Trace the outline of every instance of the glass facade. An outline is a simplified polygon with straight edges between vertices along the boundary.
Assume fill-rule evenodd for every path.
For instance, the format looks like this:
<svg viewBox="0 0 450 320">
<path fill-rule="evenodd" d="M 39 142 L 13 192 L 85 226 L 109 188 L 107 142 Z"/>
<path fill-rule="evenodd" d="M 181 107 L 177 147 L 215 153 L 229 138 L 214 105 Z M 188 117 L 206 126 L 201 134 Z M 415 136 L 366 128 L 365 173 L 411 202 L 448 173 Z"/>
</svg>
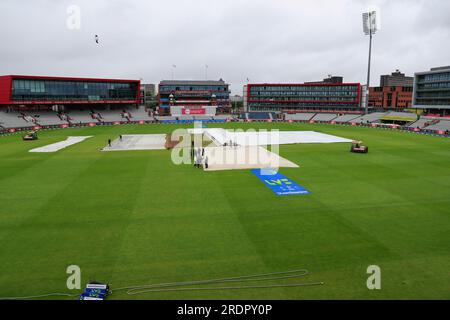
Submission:
<svg viewBox="0 0 450 320">
<path fill-rule="evenodd" d="M 417 105 L 421 105 L 429 107 L 436 106 L 436 107 L 443 106 L 450 106 L 450 71 L 446 71 L 436 73 L 436 72 L 425 74 L 418 75 L 416 84 L 415 103 Z"/>
<path fill-rule="evenodd" d="M 444 81 L 450 81 L 450 72 L 441 72 L 443 73 L 439 73 L 427 74 L 419 76 L 419 82 L 425 82 Z"/>
<path fill-rule="evenodd" d="M 129 100 L 136 100 L 137 97 L 138 83 L 130 82 L 108 82 L 57 80 L 14 79 L 12 85 L 12 100 L 17 101 L 94 101 L 110 100 L 112 101 Z"/>
<path fill-rule="evenodd" d="M 359 107 L 359 85 L 344 84 L 342 85 L 250 85 L 249 100 L 249 107 L 250 111 L 276 111 L 282 109 L 309 108 L 319 108 L 323 107 L 328 108 L 353 109 Z"/>
<path fill-rule="evenodd" d="M 217 98 L 228 99 L 229 97 L 229 92 L 228 85 L 188 85 L 190 84 L 182 85 L 165 85 L 161 84 L 159 88 L 160 94 L 164 95 L 172 93 L 176 94 L 178 92 L 183 92 L 183 95 L 190 96 L 201 96 L 203 95 L 197 92 L 205 92 L 203 96 L 207 96 L 214 92 Z M 188 92 L 192 92 L 191 94 Z"/>
<path fill-rule="evenodd" d="M 168 109 L 171 103 L 170 96 L 173 95 L 173 105 L 203 106 L 216 105 L 220 108 L 226 108 L 230 106 L 229 94 L 230 96 L 229 85 L 222 80 L 216 81 L 200 81 L 190 80 L 182 81 L 178 80 L 172 81 L 167 80 L 161 82 L 159 85 L 159 107 Z"/>
</svg>

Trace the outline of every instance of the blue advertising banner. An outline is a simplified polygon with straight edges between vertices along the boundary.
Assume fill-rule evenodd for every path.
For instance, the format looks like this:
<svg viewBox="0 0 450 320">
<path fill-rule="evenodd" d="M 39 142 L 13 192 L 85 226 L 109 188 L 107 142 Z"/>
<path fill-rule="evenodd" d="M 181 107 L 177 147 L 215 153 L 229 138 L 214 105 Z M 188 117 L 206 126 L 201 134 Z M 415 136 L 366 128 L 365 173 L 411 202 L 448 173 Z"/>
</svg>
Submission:
<svg viewBox="0 0 450 320">
<path fill-rule="evenodd" d="M 299 195 L 310 194 L 310 192 L 297 184 L 293 181 L 287 178 L 283 175 L 274 170 L 270 169 L 253 169 L 252 172 L 255 175 L 269 188 L 278 196 L 291 195 Z"/>
</svg>

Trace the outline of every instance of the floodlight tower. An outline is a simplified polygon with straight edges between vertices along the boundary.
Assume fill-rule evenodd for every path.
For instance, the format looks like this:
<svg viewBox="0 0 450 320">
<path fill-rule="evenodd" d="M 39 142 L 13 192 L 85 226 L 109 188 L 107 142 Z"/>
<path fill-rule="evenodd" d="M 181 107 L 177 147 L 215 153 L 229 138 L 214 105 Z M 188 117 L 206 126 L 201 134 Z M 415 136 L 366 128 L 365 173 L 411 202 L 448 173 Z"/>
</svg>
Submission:
<svg viewBox="0 0 450 320">
<path fill-rule="evenodd" d="M 363 22 L 363 30 L 365 35 L 369 35 L 369 49 L 368 66 L 367 77 L 366 92 L 365 109 L 365 113 L 368 114 L 369 96 L 370 72 L 371 62 L 371 58 L 372 38 L 373 34 L 375 34 L 377 30 L 377 26 L 376 11 L 369 11 L 371 12 L 366 12 L 362 14 Z"/>
</svg>

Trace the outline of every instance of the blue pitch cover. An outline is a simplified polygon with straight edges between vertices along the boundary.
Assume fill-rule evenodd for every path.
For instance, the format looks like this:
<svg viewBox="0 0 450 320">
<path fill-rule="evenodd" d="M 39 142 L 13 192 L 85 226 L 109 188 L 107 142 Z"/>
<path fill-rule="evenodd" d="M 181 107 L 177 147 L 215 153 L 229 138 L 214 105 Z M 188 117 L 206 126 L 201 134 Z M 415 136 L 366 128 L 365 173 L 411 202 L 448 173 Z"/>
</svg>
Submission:
<svg viewBox="0 0 450 320">
<path fill-rule="evenodd" d="M 257 176 L 260 180 L 278 196 L 293 195 L 301 195 L 310 194 L 310 192 L 293 181 L 287 178 L 283 175 L 272 169 L 251 169 L 252 173 Z"/>
</svg>

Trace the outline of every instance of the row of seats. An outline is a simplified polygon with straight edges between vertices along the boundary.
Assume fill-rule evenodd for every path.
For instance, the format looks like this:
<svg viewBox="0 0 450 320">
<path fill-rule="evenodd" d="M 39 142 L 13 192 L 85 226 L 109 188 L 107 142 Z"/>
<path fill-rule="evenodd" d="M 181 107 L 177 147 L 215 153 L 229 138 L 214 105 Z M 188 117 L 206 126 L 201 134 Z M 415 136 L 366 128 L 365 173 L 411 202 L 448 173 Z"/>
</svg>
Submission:
<svg viewBox="0 0 450 320">
<path fill-rule="evenodd" d="M 450 120 L 438 120 L 440 121 L 435 124 L 433 124 L 426 127 L 427 130 L 433 130 L 450 131 Z"/>
<path fill-rule="evenodd" d="M 351 122 L 358 123 L 371 123 L 379 121 L 382 117 L 386 115 L 388 113 L 380 112 L 374 112 L 376 113 L 372 113 L 360 116 L 356 118 L 351 120 Z"/>
<path fill-rule="evenodd" d="M 315 113 L 297 113 L 293 114 L 285 114 L 285 120 L 302 121 L 308 121 L 312 119 L 315 115 Z"/>
<path fill-rule="evenodd" d="M 338 115 L 334 113 L 318 113 L 310 120 L 317 121 L 331 121 L 335 119 Z"/>
<path fill-rule="evenodd" d="M 31 127 L 35 125 L 41 125 L 45 126 L 50 125 L 72 124 L 96 122 L 136 121 L 169 120 L 224 120 L 235 118 L 229 115 L 220 115 L 216 116 L 198 115 L 162 116 L 154 116 L 147 111 L 142 107 L 123 110 L 101 110 L 103 111 L 87 110 L 83 111 L 75 110 L 59 115 L 55 112 L 49 111 L 41 111 L 24 113 L 22 112 L 8 112 L 0 111 L 0 128 L 20 128 Z M 410 113 L 392 112 L 377 112 L 366 115 L 345 114 L 341 115 L 334 113 L 314 113 L 306 113 L 284 114 L 284 120 L 303 121 L 333 121 L 337 123 L 375 123 L 385 116 L 403 116 L 407 115 L 412 117 L 416 115 Z M 450 120 L 447 119 L 443 120 L 423 117 L 407 125 L 407 127 L 434 130 L 441 130 L 445 131 L 450 129 Z M 272 112 L 249 112 L 241 114 L 240 118 L 250 120 L 273 120 L 277 119 L 276 113 Z"/>
<path fill-rule="evenodd" d="M 22 114 L 24 113 L 12 112 L 1 112 L 0 115 L 0 126 L 4 128 L 16 128 L 29 127 L 35 125 L 35 119 L 32 117 Z"/>
<path fill-rule="evenodd" d="M 203 121 L 210 120 L 230 120 L 235 118 L 233 116 L 227 115 L 208 116 L 206 115 L 180 115 L 176 116 L 155 116 L 154 118 L 159 121 L 191 121 L 200 120 L 198 121 L 205 120 Z"/>
<path fill-rule="evenodd" d="M 389 111 L 391 112 L 378 112 L 372 113 L 365 115 L 351 114 L 327 113 L 305 112 L 297 113 L 285 113 L 283 116 L 284 120 L 303 121 L 327 121 L 325 122 L 334 121 L 340 123 L 350 122 L 361 123 L 372 123 L 379 122 L 382 117 L 387 116 L 394 116 L 403 117 L 407 116 L 413 119 L 413 118 L 417 117 L 416 115 L 411 113 L 397 112 Z M 260 120 L 277 119 L 276 113 L 266 112 L 248 112 L 242 114 L 240 118 L 243 119 Z"/>
<path fill-rule="evenodd" d="M 421 118 L 416 121 L 408 125 L 408 127 L 413 128 L 422 128 L 420 129 L 427 127 L 430 123 L 430 119 L 425 118 Z"/>
<path fill-rule="evenodd" d="M 142 120 L 146 121 L 163 120 L 225 120 L 234 118 L 228 115 L 209 116 L 205 115 L 193 115 L 167 116 L 154 116 L 147 111 L 143 106 L 138 108 L 132 108 L 124 110 L 72 110 L 68 112 L 59 114 L 53 111 L 34 111 L 25 113 L 17 112 L 8 112 L 0 111 L 0 128 L 4 129 L 13 128 L 20 128 L 31 127 L 35 125 L 48 126 L 52 125 L 75 124 L 97 122 L 111 122 L 138 121 Z"/>
<path fill-rule="evenodd" d="M 391 112 L 377 112 L 365 115 L 346 114 L 340 115 L 333 113 L 307 113 L 285 114 L 285 120 L 304 121 L 323 121 L 341 123 L 379 123 L 382 118 L 386 116 L 395 117 L 393 116 L 414 118 L 418 116 L 412 113 L 389 111 Z M 445 131 L 450 129 L 450 119 L 440 119 L 426 118 L 422 117 L 411 123 L 406 125 L 406 127 L 439 131 L 440 130 Z"/>
<path fill-rule="evenodd" d="M 23 113 L 21 112 L 8 112 L 0 111 L 0 126 L 4 128 L 15 128 L 28 127 L 36 125 L 48 126 L 49 125 L 74 124 L 96 122 L 105 122 L 149 120 L 154 120 L 143 107 L 138 109 L 116 110 L 72 110 L 62 114 L 52 111 L 35 111 Z"/>
<path fill-rule="evenodd" d="M 359 117 L 358 115 L 352 114 L 344 114 L 339 116 L 332 121 L 335 121 L 337 123 L 344 123 L 349 122 Z"/>
</svg>

